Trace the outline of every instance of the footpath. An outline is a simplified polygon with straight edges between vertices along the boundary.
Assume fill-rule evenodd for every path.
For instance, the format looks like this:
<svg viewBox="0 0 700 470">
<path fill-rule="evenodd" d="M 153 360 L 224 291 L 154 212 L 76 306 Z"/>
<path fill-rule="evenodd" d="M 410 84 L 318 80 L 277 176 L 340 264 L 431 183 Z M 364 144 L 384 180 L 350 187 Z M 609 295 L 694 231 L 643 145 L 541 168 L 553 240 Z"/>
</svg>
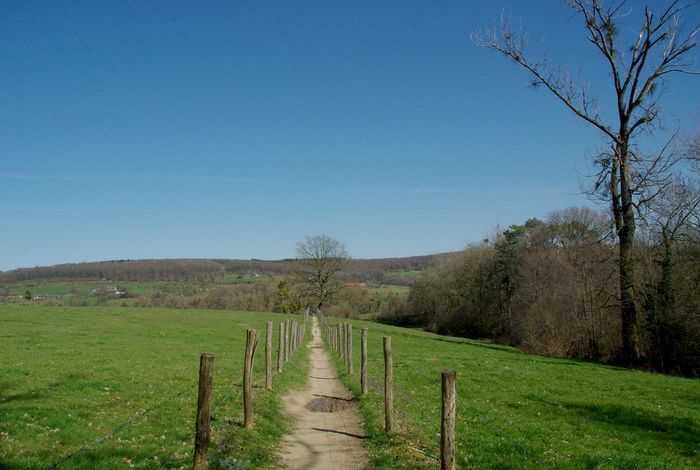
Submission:
<svg viewBox="0 0 700 470">
<path fill-rule="evenodd" d="M 352 394 L 339 380 L 337 372 L 323 343 L 317 319 L 313 317 L 310 367 L 306 390 L 292 392 L 284 398 L 286 414 L 293 417 L 296 422 L 294 431 L 285 437 L 280 467 L 288 469 L 318 469 L 349 470 L 364 469 L 368 467 L 367 452 L 363 445 L 364 434 L 359 415 L 357 402 Z"/>
</svg>

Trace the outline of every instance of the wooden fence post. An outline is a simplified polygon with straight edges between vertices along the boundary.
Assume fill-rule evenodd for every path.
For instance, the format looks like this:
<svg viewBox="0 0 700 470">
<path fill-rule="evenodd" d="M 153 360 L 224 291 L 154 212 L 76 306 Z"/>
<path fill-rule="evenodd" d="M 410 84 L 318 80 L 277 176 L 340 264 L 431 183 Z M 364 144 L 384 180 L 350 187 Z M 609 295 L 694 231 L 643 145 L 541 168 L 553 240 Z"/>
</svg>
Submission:
<svg viewBox="0 0 700 470">
<path fill-rule="evenodd" d="M 360 376 L 361 386 L 361 392 L 363 396 L 367 395 L 368 391 L 367 376 L 367 344 L 368 328 L 362 328 L 361 345 L 361 372 Z"/>
<path fill-rule="evenodd" d="M 196 428 L 194 452 L 193 467 L 194 470 L 206 470 L 207 466 L 207 457 L 211 431 L 210 426 L 210 418 L 213 374 L 214 356 L 209 354 L 201 354 L 200 359 L 198 402 L 196 421 Z"/>
<path fill-rule="evenodd" d="M 283 350 L 284 346 L 283 342 L 284 336 L 284 329 L 283 322 L 280 322 L 279 327 L 278 351 L 278 358 L 277 371 L 282 373 L 283 365 Z"/>
<path fill-rule="evenodd" d="M 266 390 L 272 390 L 272 344 L 273 324 L 270 320 L 267 324 L 266 335 L 265 351 L 266 373 Z"/>
<path fill-rule="evenodd" d="M 288 360 L 289 358 L 288 347 L 288 328 L 289 320 L 285 318 L 284 323 L 284 351 L 283 355 L 285 364 Z"/>
<path fill-rule="evenodd" d="M 285 360 L 287 363 L 290 359 L 291 355 L 291 320 L 287 319 L 286 322 L 286 335 L 285 342 L 286 340 Z"/>
<path fill-rule="evenodd" d="M 253 329 L 248 329 L 246 345 L 244 371 L 244 376 L 243 380 L 244 384 L 244 428 L 248 429 L 253 427 L 253 414 L 252 391 L 252 376 L 254 357 L 258 342 L 257 335 L 257 331 Z"/>
<path fill-rule="evenodd" d="M 341 323 L 339 326 L 340 348 L 340 355 L 343 360 L 344 363 L 347 363 L 345 354 L 346 352 L 346 345 L 345 324 Z"/>
<path fill-rule="evenodd" d="M 456 416 L 456 371 L 450 371 L 448 372 L 442 372 L 442 409 L 441 432 L 441 444 L 440 448 L 441 454 L 441 470 L 456 470 L 456 464 L 455 428 Z"/>
<path fill-rule="evenodd" d="M 353 346 L 352 341 L 352 326 L 349 322 L 347 325 L 347 362 L 348 374 L 353 374 L 353 367 L 352 346 Z"/>
<path fill-rule="evenodd" d="M 348 325 L 347 323 L 343 323 L 343 325 L 341 333 L 343 337 L 344 341 L 343 346 L 343 354 L 344 362 L 347 367 L 348 364 L 348 357 L 347 353 L 348 349 L 348 338 L 347 333 L 348 329 Z"/>
<path fill-rule="evenodd" d="M 296 349 L 296 339 L 297 334 L 296 321 L 292 321 L 291 323 L 290 342 L 291 343 L 290 350 L 292 354 Z"/>
<path fill-rule="evenodd" d="M 384 386 L 385 390 L 385 432 L 388 433 L 392 432 L 393 428 L 393 365 L 392 350 L 391 337 L 385 335 L 383 338 L 385 365 L 385 382 Z"/>
</svg>

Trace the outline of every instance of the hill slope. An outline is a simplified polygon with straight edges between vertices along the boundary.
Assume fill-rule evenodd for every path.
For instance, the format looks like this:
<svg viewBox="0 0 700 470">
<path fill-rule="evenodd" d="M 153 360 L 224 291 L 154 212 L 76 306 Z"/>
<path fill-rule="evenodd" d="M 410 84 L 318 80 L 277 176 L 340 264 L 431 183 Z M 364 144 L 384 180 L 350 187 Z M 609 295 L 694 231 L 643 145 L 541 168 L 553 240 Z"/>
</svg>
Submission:
<svg viewBox="0 0 700 470">
<path fill-rule="evenodd" d="M 247 274 L 256 273 L 270 275 L 286 274 L 294 267 L 294 259 L 275 260 L 201 259 L 155 259 L 153 260 L 119 260 L 65 264 L 28 268 L 23 268 L 0 272 L 0 282 L 8 283 L 35 280 L 94 280 L 107 279 L 119 281 L 194 281 L 209 280 L 225 274 Z M 349 275 L 359 274 L 382 273 L 389 271 L 399 271 L 422 270 L 434 264 L 438 258 L 444 254 L 395 258 L 367 259 L 352 259 L 345 271 Z"/>
</svg>

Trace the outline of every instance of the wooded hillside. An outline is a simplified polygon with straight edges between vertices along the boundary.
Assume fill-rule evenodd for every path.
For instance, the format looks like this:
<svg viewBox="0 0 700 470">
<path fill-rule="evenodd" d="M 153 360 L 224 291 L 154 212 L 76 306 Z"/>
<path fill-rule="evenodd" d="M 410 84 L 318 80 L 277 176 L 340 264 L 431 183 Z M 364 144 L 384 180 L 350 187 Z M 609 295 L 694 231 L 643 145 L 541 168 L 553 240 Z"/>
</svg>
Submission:
<svg viewBox="0 0 700 470">
<path fill-rule="evenodd" d="M 148 280 L 171 281 L 207 281 L 225 274 L 249 274 L 278 275 L 291 272 L 295 259 L 275 260 L 199 259 L 161 259 L 159 260 L 119 260 L 66 264 L 18 269 L 0 272 L 0 282 L 8 283 L 35 280 L 97 280 L 106 279 L 120 281 L 143 281 Z M 443 254 L 399 258 L 353 259 L 345 270 L 345 274 L 350 277 L 359 277 L 393 271 L 422 270 L 434 265 Z"/>
</svg>

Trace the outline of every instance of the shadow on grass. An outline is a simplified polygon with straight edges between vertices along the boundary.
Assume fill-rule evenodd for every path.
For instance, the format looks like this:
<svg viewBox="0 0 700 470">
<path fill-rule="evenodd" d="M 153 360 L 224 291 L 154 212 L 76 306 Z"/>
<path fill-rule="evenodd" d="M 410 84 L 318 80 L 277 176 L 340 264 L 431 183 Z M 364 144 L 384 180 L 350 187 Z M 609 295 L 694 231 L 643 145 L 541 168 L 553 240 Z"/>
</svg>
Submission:
<svg viewBox="0 0 700 470">
<path fill-rule="evenodd" d="M 130 448 L 113 444 L 104 444 L 70 455 L 67 460 L 60 460 L 41 468 L 54 469 L 112 468 L 128 468 L 135 465 L 144 468 L 172 468 L 181 466 L 185 462 L 189 463 L 189 459 L 185 459 L 174 461 L 171 456 L 164 452 L 152 453 L 148 451 Z"/>
<path fill-rule="evenodd" d="M 36 400 L 51 395 L 52 390 L 72 385 L 85 379 L 86 375 L 82 374 L 69 373 L 59 379 L 44 386 L 35 389 L 17 393 L 7 393 L 7 391 L 13 389 L 14 385 L 7 381 L 0 382 L 0 405 L 17 401 Z"/>
<path fill-rule="evenodd" d="M 426 331 L 417 327 L 403 327 L 375 320 L 376 323 L 397 328 L 402 328 L 407 331 L 403 331 L 397 330 L 386 336 L 399 336 L 424 339 L 428 340 L 473 346 L 516 354 L 525 354 L 520 350 L 511 346 L 503 345 L 484 340 L 480 340 L 453 336 L 440 336 L 439 334 Z M 356 329 L 352 332 L 357 335 L 361 334 L 361 329 Z"/>
<path fill-rule="evenodd" d="M 685 449 L 691 456 L 695 454 L 698 443 L 698 436 L 700 436 L 700 426 L 690 418 L 672 416 L 655 412 L 631 405 L 570 402 L 557 403 L 544 400 L 534 396 L 530 396 L 527 398 L 550 406 L 558 410 L 560 406 L 578 416 L 584 419 L 601 423 L 618 428 L 626 432 L 636 433 L 640 439 L 648 439 L 657 441 L 667 446 Z"/>
</svg>

